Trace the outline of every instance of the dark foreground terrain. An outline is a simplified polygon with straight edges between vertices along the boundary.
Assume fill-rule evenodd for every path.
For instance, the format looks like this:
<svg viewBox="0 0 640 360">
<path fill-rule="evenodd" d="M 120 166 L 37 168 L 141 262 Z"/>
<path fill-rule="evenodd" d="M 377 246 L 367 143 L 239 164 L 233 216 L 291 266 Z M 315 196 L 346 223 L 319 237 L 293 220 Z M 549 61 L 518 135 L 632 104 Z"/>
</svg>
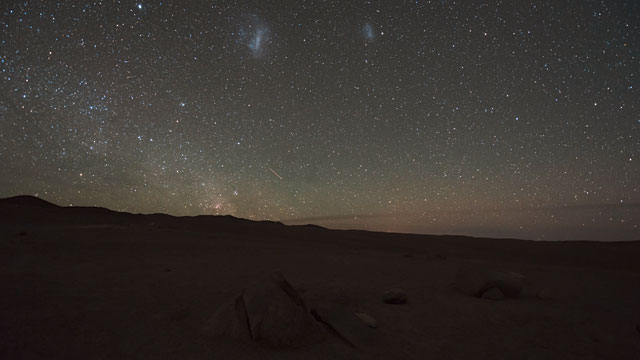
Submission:
<svg viewBox="0 0 640 360">
<path fill-rule="evenodd" d="M 30 197 L 0 199 L 0 359 L 325 359 L 640 359 L 640 242 L 540 242 L 445 236 L 428 236 L 329 230 L 314 226 L 288 226 L 271 222 L 255 222 L 229 217 L 201 217 L 179 218 L 163 215 L 134 215 L 97 208 L 64 208 Z M 214 336 L 204 330 L 214 314 L 250 285 L 279 269 L 310 310 L 317 304 L 337 311 L 327 316 L 326 336 L 320 341 L 296 346 L 271 346 L 255 341 Z M 525 286 L 520 296 L 496 301 L 467 294 L 457 285 L 460 273 L 494 271 L 522 274 Z M 407 304 L 387 304 L 382 301 L 384 291 L 399 287 L 407 294 Z M 367 313 L 378 325 L 369 327 L 353 313 Z"/>
</svg>

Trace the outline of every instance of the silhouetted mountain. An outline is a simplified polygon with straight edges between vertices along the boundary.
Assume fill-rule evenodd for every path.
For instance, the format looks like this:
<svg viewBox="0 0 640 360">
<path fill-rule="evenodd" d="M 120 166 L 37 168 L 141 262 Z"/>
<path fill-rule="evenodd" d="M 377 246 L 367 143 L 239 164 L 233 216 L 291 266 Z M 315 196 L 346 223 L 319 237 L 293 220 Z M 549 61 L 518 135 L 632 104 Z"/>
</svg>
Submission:
<svg viewBox="0 0 640 360">
<path fill-rule="evenodd" d="M 55 207 L 59 207 L 59 206 L 47 201 L 37 197 L 28 195 L 21 195 L 17 196 L 5 198 L 0 199 L 0 207 L 11 206 L 18 206 L 39 207 L 48 208 Z"/>
<path fill-rule="evenodd" d="M 311 224 L 305 225 L 288 225 L 272 221 L 256 221 L 225 215 L 174 216 L 160 213 L 150 214 L 133 214 L 125 212 L 119 212 L 99 207 L 65 207 L 56 205 L 32 196 L 18 196 L 0 200 L 0 224 L 22 227 L 36 226 L 99 227 L 111 226 L 133 228 L 143 227 L 157 231 L 201 233 L 211 237 L 254 238 L 277 240 L 286 239 L 301 243 L 308 242 L 347 245 L 363 250 L 376 248 L 388 251 L 401 251 L 410 252 L 413 247 L 428 245 L 433 256 L 445 254 L 450 257 L 479 258 L 494 261 L 519 261 L 526 258 L 535 258 L 539 261 L 549 264 L 564 264 L 596 266 L 615 258 L 620 267 L 638 268 L 637 261 L 624 250 L 640 247 L 640 242 L 622 242 L 618 247 L 612 247 L 606 243 L 573 241 L 565 242 L 542 242 L 514 239 L 479 238 L 454 235 L 432 235 L 389 233 L 361 230 L 334 230 Z M 578 254 L 585 248 L 601 250 L 599 259 L 586 259 Z M 549 252 L 551 249 L 562 249 L 561 252 Z"/>
<path fill-rule="evenodd" d="M 204 215 L 179 217 L 161 213 L 147 214 L 134 214 L 126 212 L 120 212 L 100 207 L 74 206 L 59 206 L 33 196 L 24 195 L 0 199 L 0 224 L 23 224 L 27 223 L 50 224 L 57 224 L 61 223 L 91 225 L 105 224 L 122 225 L 144 225 L 162 228 L 184 227 L 196 230 L 210 229 L 236 231 L 240 233 L 257 232 L 270 233 L 274 231 L 279 231 L 283 228 L 302 228 L 302 226 L 287 226 L 279 222 L 269 221 L 255 221 L 236 217 L 229 215 Z M 313 229 L 324 229 L 318 226 Z"/>
</svg>

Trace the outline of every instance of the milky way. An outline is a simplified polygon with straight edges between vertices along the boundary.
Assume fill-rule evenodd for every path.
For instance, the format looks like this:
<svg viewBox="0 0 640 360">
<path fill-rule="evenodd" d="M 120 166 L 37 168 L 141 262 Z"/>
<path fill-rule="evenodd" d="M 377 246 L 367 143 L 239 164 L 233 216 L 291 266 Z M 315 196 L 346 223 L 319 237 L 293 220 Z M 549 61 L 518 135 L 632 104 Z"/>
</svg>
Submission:
<svg viewBox="0 0 640 360">
<path fill-rule="evenodd" d="M 330 1 L 93 1 L 2 1 L 0 7 L 2 34 L 0 46 L 0 197 L 30 193 L 63 205 L 95 205 L 133 212 L 165 212 L 177 215 L 222 214 L 295 223 L 313 222 L 330 227 L 426 233 L 444 233 L 548 239 L 594 239 L 611 240 L 640 238 L 640 125 L 638 84 L 640 36 L 638 1 L 520 1 L 516 2 Z"/>
</svg>

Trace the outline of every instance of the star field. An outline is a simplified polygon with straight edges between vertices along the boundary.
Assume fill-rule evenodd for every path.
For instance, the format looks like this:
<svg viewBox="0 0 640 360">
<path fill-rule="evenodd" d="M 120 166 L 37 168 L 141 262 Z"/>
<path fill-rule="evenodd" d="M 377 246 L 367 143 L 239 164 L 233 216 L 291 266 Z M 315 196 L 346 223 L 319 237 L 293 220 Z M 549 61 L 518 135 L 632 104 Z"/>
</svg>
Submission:
<svg viewBox="0 0 640 360">
<path fill-rule="evenodd" d="M 164 212 L 176 215 L 222 214 L 295 223 L 314 223 L 336 228 L 548 239 L 640 239 L 640 100 L 639 92 L 640 4 L 636 1 L 324 1 L 3 1 L 0 7 L 0 197 L 31 193 L 63 205 L 96 205 L 129 212 Z"/>
</svg>

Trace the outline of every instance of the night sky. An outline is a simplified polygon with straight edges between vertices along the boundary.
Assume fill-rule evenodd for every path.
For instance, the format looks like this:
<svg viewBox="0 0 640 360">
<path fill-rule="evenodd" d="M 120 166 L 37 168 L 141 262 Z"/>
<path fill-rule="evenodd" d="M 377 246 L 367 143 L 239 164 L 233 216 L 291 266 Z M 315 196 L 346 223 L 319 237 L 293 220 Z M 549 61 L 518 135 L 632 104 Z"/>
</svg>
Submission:
<svg viewBox="0 0 640 360">
<path fill-rule="evenodd" d="M 0 7 L 0 198 L 27 193 L 63 205 L 97 205 L 121 211 L 181 215 L 226 214 L 258 220 L 269 219 L 291 224 L 314 223 L 330 227 L 407 232 L 546 239 L 640 239 L 640 1 L 618 1 L 335 1 L 16 1 L 2 0 Z"/>
</svg>

